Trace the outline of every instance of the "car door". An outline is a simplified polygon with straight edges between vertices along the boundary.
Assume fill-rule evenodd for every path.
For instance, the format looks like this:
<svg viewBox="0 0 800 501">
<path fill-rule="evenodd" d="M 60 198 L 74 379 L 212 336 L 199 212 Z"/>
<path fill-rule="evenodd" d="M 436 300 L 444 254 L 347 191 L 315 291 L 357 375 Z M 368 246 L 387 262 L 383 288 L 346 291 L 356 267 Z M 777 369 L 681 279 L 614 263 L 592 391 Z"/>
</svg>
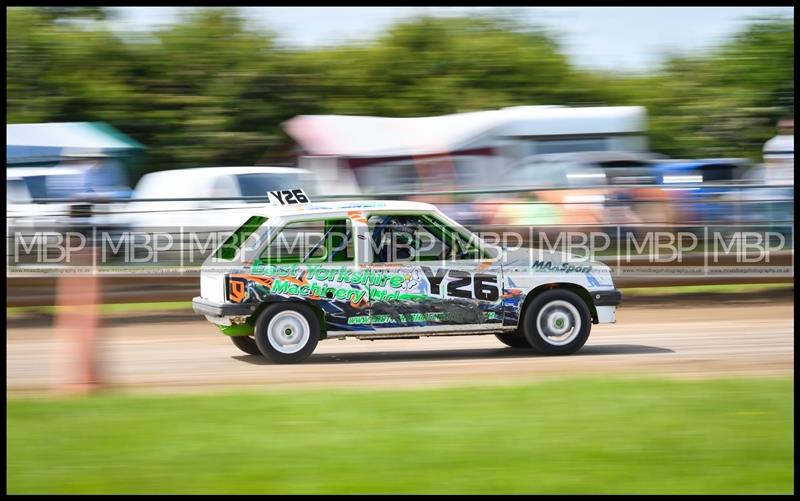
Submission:
<svg viewBox="0 0 800 501">
<path fill-rule="evenodd" d="M 376 328 L 389 327 L 412 329 L 424 328 L 447 330 L 468 326 L 481 326 L 502 322 L 502 279 L 500 268 L 491 266 L 477 248 L 470 250 L 465 237 L 460 242 L 454 231 L 442 220 L 431 214 L 410 214 L 372 213 L 368 220 L 369 234 L 372 245 L 370 270 L 375 279 L 369 290 L 371 322 Z"/>
<path fill-rule="evenodd" d="M 356 277 L 358 270 L 355 257 L 353 221 L 343 215 L 324 218 L 308 218 L 287 223 L 278 229 L 254 261 L 248 273 L 231 277 L 231 280 L 242 282 L 238 287 L 255 302 L 278 300 L 301 300 L 311 302 L 323 312 L 328 331 L 362 330 L 366 328 L 360 319 L 368 317 L 368 303 L 367 289 Z"/>
</svg>

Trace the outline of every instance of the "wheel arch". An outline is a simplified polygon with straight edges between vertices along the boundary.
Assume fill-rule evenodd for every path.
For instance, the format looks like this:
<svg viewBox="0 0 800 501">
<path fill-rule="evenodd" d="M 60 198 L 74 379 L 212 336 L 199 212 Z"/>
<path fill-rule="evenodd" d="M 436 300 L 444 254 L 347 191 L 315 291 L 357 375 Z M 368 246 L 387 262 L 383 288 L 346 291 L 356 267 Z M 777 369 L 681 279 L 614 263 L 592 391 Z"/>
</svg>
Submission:
<svg viewBox="0 0 800 501">
<path fill-rule="evenodd" d="M 542 293 L 554 289 L 561 289 L 568 290 L 577 294 L 585 303 L 589 310 L 591 318 L 593 324 L 598 324 L 598 316 L 597 311 L 589 291 L 585 288 L 575 283 L 563 282 L 554 282 L 540 285 L 530 291 L 526 296 L 517 321 L 519 327 L 523 319 L 526 311 L 533 299 Z"/>
</svg>

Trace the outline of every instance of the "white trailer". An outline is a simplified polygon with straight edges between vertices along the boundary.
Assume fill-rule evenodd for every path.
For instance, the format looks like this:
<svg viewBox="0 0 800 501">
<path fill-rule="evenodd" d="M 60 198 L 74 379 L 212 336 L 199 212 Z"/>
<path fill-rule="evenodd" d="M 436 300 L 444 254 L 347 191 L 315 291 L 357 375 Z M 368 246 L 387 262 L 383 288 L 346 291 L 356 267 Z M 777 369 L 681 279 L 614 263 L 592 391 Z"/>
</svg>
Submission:
<svg viewBox="0 0 800 501">
<path fill-rule="evenodd" d="M 513 162 L 532 155 L 593 151 L 646 152 L 648 148 L 646 136 L 646 109 L 638 106 L 603 107 L 521 106 L 495 110 L 428 117 L 401 118 L 331 115 L 300 115 L 284 123 L 284 128 L 302 149 L 297 165 L 312 171 L 340 193 L 355 193 L 358 187 L 372 192 L 403 191 L 483 187 Z"/>
</svg>

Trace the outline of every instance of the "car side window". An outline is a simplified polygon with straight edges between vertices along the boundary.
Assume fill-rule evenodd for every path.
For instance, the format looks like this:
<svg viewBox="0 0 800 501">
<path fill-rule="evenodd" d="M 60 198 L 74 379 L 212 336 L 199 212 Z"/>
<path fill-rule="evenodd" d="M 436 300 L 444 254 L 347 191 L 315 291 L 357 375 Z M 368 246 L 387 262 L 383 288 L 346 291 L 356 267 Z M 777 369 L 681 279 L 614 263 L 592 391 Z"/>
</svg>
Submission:
<svg viewBox="0 0 800 501">
<path fill-rule="evenodd" d="M 431 231 L 438 235 L 449 244 L 449 254 L 448 258 L 454 260 L 476 260 L 485 257 L 475 242 L 470 240 L 470 236 L 463 235 L 447 225 L 446 223 L 433 216 L 426 216 L 425 218 Z"/>
<path fill-rule="evenodd" d="M 391 214 L 385 215 L 377 214 L 368 217 L 368 226 L 373 248 L 373 261 L 378 263 L 442 259 L 447 249 L 443 241 L 435 237 L 425 226 L 425 222 L 418 216 L 410 215 Z"/>
<path fill-rule="evenodd" d="M 368 225 L 373 251 L 373 261 L 378 263 L 393 262 L 480 259 L 480 251 L 465 238 L 450 230 L 445 223 L 431 216 L 425 215 L 373 214 L 368 219 Z"/>
<path fill-rule="evenodd" d="M 261 254 L 259 260 L 263 262 L 276 263 L 338 262 L 352 262 L 354 258 L 351 221 L 344 219 L 304 221 L 286 224 L 275 236 Z"/>
</svg>

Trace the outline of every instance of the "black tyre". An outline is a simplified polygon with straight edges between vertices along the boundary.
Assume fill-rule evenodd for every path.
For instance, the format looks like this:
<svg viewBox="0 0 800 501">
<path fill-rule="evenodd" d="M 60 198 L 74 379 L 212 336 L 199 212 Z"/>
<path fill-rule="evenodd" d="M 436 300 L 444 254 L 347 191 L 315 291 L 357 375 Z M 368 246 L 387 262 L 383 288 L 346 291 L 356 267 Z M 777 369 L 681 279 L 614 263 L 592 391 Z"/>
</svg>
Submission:
<svg viewBox="0 0 800 501">
<path fill-rule="evenodd" d="M 263 356 L 258 347 L 254 338 L 249 336 L 231 336 L 231 340 L 235 346 L 245 353 L 252 355 Z"/>
<path fill-rule="evenodd" d="M 589 308 L 583 299 L 573 292 L 565 289 L 551 289 L 536 296 L 529 305 L 525 312 L 522 324 L 524 334 L 526 339 L 535 350 L 546 355 L 568 355 L 577 352 L 586 342 L 590 334 L 592 324 Z"/>
<path fill-rule="evenodd" d="M 259 315 L 255 328 L 255 341 L 261 353 L 276 363 L 299 363 L 306 359 L 315 349 L 319 340 L 320 330 L 319 321 L 310 307 L 298 302 L 284 302 L 270 305 Z"/>
<path fill-rule="evenodd" d="M 531 346 L 521 331 L 517 330 L 518 331 L 500 333 L 496 334 L 497 339 L 508 346 L 515 348 L 526 348 L 530 350 Z"/>
</svg>

